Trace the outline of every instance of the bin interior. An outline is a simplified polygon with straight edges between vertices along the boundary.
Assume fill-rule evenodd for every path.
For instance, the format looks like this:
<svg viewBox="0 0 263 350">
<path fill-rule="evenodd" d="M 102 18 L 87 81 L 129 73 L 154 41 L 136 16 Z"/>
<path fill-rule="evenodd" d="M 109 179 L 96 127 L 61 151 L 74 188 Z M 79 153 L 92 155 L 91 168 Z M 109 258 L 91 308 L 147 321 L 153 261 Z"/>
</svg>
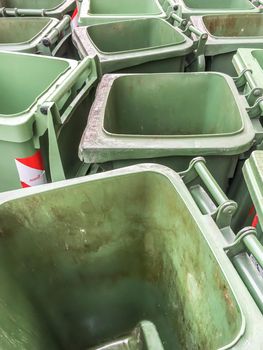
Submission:
<svg viewBox="0 0 263 350">
<path fill-rule="evenodd" d="M 263 14 L 229 14 L 231 15 L 207 16 L 203 16 L 203 22 L 205 25 L 207 30 L 211 35 L 221 37 L 263 37 Z"/>
<path fill-rule="evenodd" d="M 23 112 L 28 109 L 31 105 L 35 103 L 37 98 L 45 92 L 69 67 L 69 63 L 65 60 L 33 55 L 0 53 L 0 83 L 1 87 L 0 98 L 0 114 L 7 116 Z"/>
<path fill-rule="evenodd" d="M 27 327 L 37 329 L 31 337 L 41 339 L 44 333 L 31 324 L 32 313 L 37 316 L 37 323 L 48 330 L 45 336 L 60 349 L 86 349 L 116 338 L 131 331 L 140 320 L 149 320 L 156 326 L 165 350 L 178 349 L 217 349 L 234 340 L 239 332 L 242 321 L 241 312 L 230 287 L 191 210 L 182 190 L 183 183 L 177 178 L 177 188 L 161 173 L 144 171 L 87 182 L 10 201 L 0 207 L 0 267 L 17 285 L 17 289 L 11 288 L 12 294 L 21 289 L 31 307 L 23 314 L 24 328 L 16 321 L 16 309 L 24 308 L 24 299 L 12 304 L 11 310 L 5 308 L 11 296 L 3 294 L 3 288 L 8 290 L 9 280 L 3 276 L 0 290 L 1 322 L 0 332 L 6 336 L 0 338 L 1 349 L 11 339 L 18 342 L 25 335 Z M 5 318 L 10 319 L 10 323 L 2 322 Z M 26 347 L 30 349 L 41 347 Z"/>
<path fill-rule="evenodd" d="M 251 54 L 255 59 L 259 65 L 262 70 L 263 70 L 263 50 L 253 50 L 252 49 Z"/>
<path fill-rule="evenodd" d="M 139 50 L 145 50 L 153 48 L 159 48 L 165 46 L 177 45 L 183 43 L 185 40 L 184 36 L 168 23 L 159 19 L 146 19 L 142 20 L 134 20 L 95 25 L 87 27 L 87 31 L 90 38 L 99 51 L 107 53 L 121 52 Z"/>
<path fill-rule="evenodd" d="M 189 8 L 196 9 L 217 9 L 238 10 L 250 10 L 255 8 L 249 0 L 230 0 L 232 1 L 226 0 L 197 0 L 199 1 L 193 0 L 183 0 L 184 4 Z"/>
<path fill-rule="evenodd" d="M 112 0 L 108 1 L 102 0 L 90 0 L 89 14 L 94 14 L 101 15 L 105 14 L 110 15 L 123 15 L 134 14 L 138 15 L 149 14 L 161 14 L 161 9 L 158 3 L 158 0 L 143 0 L 145 1 L 137 0 Z"/>
<path fill-rule="evenodd" d="M 0 7 L 12 8 L 35 9 L 52 9 L 57 7 L 61 5 L 67 1 L 65 0 L 0 0 Z"/>
<path fill-rule="evenodd" d="M 156 135 L 163 136 L 172 135 L 176 136 L 185 135 L 205 135 L 225 134 L 237 132 L 241 129 L 243 124 L 240 112 L 232 91 L 224 76 L 215 73 L 199 74 L 184 73 L 184 74 L 127 75 L 118 77 L 114 81 L 107 99 L 104 114 L 104 131 L 114 134 L 147 135 Z M 227 105 L 228 109 L 226 114 L 223 106 Z"/>
<path fill-rule="evenodd" d="M 31 40 L 37 36 L 42 31 L 48 26 L 51 20 L 47 18 L 17 18 L 0 18 L 0 44 L 8 44 L 23 43 Z"/>
</svg>

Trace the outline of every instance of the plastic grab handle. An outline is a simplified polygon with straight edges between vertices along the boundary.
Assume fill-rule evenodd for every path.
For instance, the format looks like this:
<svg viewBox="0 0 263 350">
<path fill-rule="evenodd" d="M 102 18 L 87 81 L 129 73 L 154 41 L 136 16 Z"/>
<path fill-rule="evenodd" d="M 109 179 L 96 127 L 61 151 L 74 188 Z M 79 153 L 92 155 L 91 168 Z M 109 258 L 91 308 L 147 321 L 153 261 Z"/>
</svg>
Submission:
<svg viewBox="0 0 263 350">
<path fill-rule="evenodd" d="M 52 29 L 50 33 L 45 36 L 42 40 L 43 45 L 47 47 L 49 47 L 55 43 L 58 39 L 61 34 L 65 29 L 69 28 L 71 19 L 69 15 L 65 15 L 61 21 Z"/>
<path fill-rule="evenodd" d="M 238 272 L 244 283 L 247 287 L 255 301 L 262 313 L 263 313 L 263 273 L 262 275 L 263 267 L 263 247 L 257 238 L 257 234 L 256 230 L 252 227 L 246 227 L 239 232 L 236 237 L 233 243 L 224 249 Z M 258 267 L 259 272 L 256 271 L 256 266 L 252 264 L 253 263 L 248 264 L 247 256 L 243 253 L 248 253 L 252 258 L 255 262 Z"/>
<path fill-rule="evenodd" d="M 12 17 L 21 16 L 35 16 L 37 17 L 42 16 L 42 17 L 46 15 L 46 10 L 42 9 L 28 9 L 10 8 L 3 7 L 1 8 L 0 9 L 0 16 L 4 16 L 2 17 L 8 16 Z"/>
</svg>

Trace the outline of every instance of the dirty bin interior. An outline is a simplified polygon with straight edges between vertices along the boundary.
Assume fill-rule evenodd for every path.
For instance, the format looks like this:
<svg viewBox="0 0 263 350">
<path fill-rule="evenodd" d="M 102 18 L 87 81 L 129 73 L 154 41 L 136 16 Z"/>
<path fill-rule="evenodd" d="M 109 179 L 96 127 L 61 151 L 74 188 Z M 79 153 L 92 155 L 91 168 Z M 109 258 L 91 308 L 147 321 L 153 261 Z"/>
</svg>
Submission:
<svg viewBox="0 0 263 350">
<path fill-rule="evenodd" d="M 6 335 L 0 338 L 0 346 L 6 349 L 8 342 L 24 344 L 33 349 L 89 349 L 121 337 L 132 330 L 140 321 L 147 320 L 153 323 L 159 334 L 164 350 L 201 348 L 218 349 L 236 340 L 241 332 L 242 314 L 236 299 L 216 257 L 218 247 L 211 248 L 207 242 L 204 221 L 201 225 L 202 216 L 180 178 L 169 179 L 164 174 L 150 170 L 109 177 L 67 186 L 3 203 L 0 210 L 1 227 L 0 246 L 1 278 L 3 286 L 0 290 L 2 303 L 1 316 L 1 331 Z M 7 292 L 10 288 L 12 295 L 20 294 L 14 305 L 12 296 Z M 15 326 L 20 328 L 20 332 L 13 332 Z"/>
<path fill-rule="evenodd" d="M 250 10 L 255 8 L 249 0 L 230 0 L 232 1 L 226 0 L 197 0 L 199 1 L 193 0 L 183 0 L 183 4 L 190 9 L 209 9 L 214 10 L 218 9 L 231 10 Z"/>
<path fill-rule="evenodd" d="M 216 16 L 212 15 L 203 16 L 203 22 L 207 30 L 212 36 L 223 37 L 251 37 L 252 40 L 254 36 L 255 37 L 263 37 L 263 14 L 233 14 L 229 15 L 220 15 Z"/>
<path fill-rule="evenodd" d="M 184 135 L 205 135 L 228 134 L 235 133 L 241 130 L 243 124 L 238 105 L 228 84 L 223 75 L 215 74 L 188 74 L 166 75 L 144 75 L 120 76 L 114 81 L 107 99 L 104 118 L 104 128 L 106 132 L 114 134 L 147 135 L 160 135 L 164 136 L 171 135 L 177 136 Z M 227 101 L 228 107 L 227 117 L 221 101 Z"/>
</svg>

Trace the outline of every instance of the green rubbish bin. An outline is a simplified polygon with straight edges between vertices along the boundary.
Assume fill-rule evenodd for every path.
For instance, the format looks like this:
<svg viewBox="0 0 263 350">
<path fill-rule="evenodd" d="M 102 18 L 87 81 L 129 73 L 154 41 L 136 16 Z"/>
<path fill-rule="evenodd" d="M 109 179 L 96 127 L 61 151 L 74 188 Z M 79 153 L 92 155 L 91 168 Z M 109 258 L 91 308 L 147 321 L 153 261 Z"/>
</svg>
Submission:
<svg viewBox="0 0 263 350">
<path fill-rule="evenodd" d="M 88 58 L 79 63 L 76 61 L 37 55 L 18 53 L 0 52 L 0 79 L 1 83 L 0 106 L 0 145 L 1 153 L 0 166 L 2 170 L 0 176 L 0 191 L 5 191 L 21 187 L 34 186 L 49 180 L 54 181 L 69 177 L 75 176 L 81 164 L 78 158 L 78 147 L 86 122 L 86 116 L 92 101 L 92 95 L 90 91 L 97 78 L 95 61 Z"/>
<path fill-rule="evenodd" d="M 223 215 L 231 216 L 235 204 L 226 199 L 210 176 L 202 160 L 195 160 L 189 169 L 180 176 L 168 168 L 152 164 L 139 165 L 110 172 L 46 185 L 0 195 L 0 242 L 1 280 L 0 295 L 2 308 L 0 318 L 0 347 L 6 349 L 14 349 L 14 343 L 25 349 L 128 349 L 121 344 L 124 335 L 131 333 L 138 323 L 149 320 L 156 327 L 164 350 L 179 349 L 259 349 L 263 342 L 263 318 L 261 313 L 228 256 L 232 246 L 233 233 L 229 227 L 223 225 Z M 221 204 L 215 211 L 222 213 L 216 217 L 224 228 L 220 229 L 210 214 L 204 216 L 198 208 L 203 197 L 197 196 L 197 185 L 190 192 L 184 183 L 197 176 L 199 171 L 206 186 L 212 185 L 213 194 Z M 246 253 L 237 254 L 234 259 L 248 268 L 253 266 Z M 158 343 L 154 342 L 145 349 L 159 350 Z M 227 230 L 232 239 L 228 242 L 224 236 Z M 143 347 L 130 347 L 137 350 Z M 226 210 L 221 212 L 222 205 Z M 111 347 L 108 342 L 114 342 Z"/>
<path fill-rule="evenodd" d="M 66 16 L 60 21 L 55 18 L 41 17 L 10 17 L 0 18 L 0 50 L 7 51 L 30 53 L 48 55 L 58 55 L 62 52 L 68 52 L 70 49 L 69 45 L 66 45 L 68 40 L 67 39 L 70 35 L 70 16 Z"/>
<path fill-rule="evenodd" d="M 185 59 L 186 55 L 193 51 L 193 42 L 179 30 L 164 20 L 153 18 L 151 19 L 130 20 L 124 21 L 93 25 L 86 27 L 78 27 L 74 30 L 73 37 L 73 41 L 79 53 L 82 58 L 87 56 L 91 57 L 98 56 L 101 64 L 101 69 L 103 73 L 120 71 L 129 73 L 134 72 L 145 72 L 149 73 L 154 72 L 184 71 Z"/>
<path fill-rule="evenodd" d="M 237 14 L 215 15 L 193 16 L 189 19 L 192 23 L 199 31 L 207 33 L 207 40 L 205 44 L 204 49 L 200 54 L 204 55 L 206 63 L 204 67 L 199 67 L 203 70 L 216 71 L 225 73 L 234 76 L 235 74 L 235 70 L 232 63 L 233 56 L 238 48 L 263 48 L 263 14 L 252 13 L 250 14 Z"/>
<path fill-rule="evenodd" d="M 61 18 L 66 14 L 72 14 L 76 6 L 76 0 L 0 0 L 0 16 L 8 17 L 11 16 L 44 16 L 50 17 Z"/>
<path fill-rule="evenodd" d="M 113 0 L 109 1 L 99 0 L 83 0 L 80 2 L 79 13 L 79 21 L 78 19 L 79 26 L 86 26 L 92 24 L 104 23 L 132 19 L 136 18 L 138 19 L 155 17 L 156 18 L 166 18 L 167 16 L 165 9 L 171 2 L 171 0 L 143 0 L 145 1 L 137 0 Z M 169 12 L 172 6 L 168 6 Z"/>
<path fill-rule="evenodd" d="M 259 8 L 258 8 L 249 0 L 172 0 L 174 5 L 174 9 L 178 15 L 188 20 L 192 16 L 200 16 L 208 14 L 219 14 L 242 13 L 247 13 L 260 12 Z"/>
<path fill-rule="evenodd" d="M 226 190 L 228 186 L 228 181 L 233 175 L 239 155 L 250 149 L 255 137 L 254 130 L 232 79 L 220 73 L 204 72 L 198 73 L 142 74 L 113 74 L 105 75 L 98 87 L 95 100 L 90 112 L 86 129 L 82 137 L 79 152 L 80 159 L 89 164 L 95 164 L 91 171 L 98 167 L 105 170 L 147 161 L 154 161 L 168 166 L 178 171 L 183 170 L 193 156 L 206 156 L 209 166 L 220 185 Z"/>
</svg>

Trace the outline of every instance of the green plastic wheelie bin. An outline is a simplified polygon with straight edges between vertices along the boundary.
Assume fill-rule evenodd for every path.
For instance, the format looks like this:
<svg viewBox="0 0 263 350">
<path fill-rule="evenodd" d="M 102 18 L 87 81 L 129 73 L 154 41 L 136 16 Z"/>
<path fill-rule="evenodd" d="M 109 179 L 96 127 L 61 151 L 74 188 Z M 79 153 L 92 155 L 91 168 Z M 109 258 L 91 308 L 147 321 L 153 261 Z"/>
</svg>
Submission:
<svg viewBox="0 0 263 350">
<path fill-rule="evenodd" d="M 116 168 L 146 161 L 152 161 L 166 165 L 178 171 L 183 170 L 193 156 L 205 156 L 212 172 L 224 190 L 228 188 L 228 181 L 233 175 L 239 156 L 250 149 L 254 141 L 255 133 L 242 101 L 232 79 L 220 73 L 204 72 L 194 73 L 132 74 L 110 74 L 103 77 L 97 90 L 95 100 L 90 112 L 86 129 L 83 135 L 79 151 L 80 159 L 92 166 L 90 171 L 98 171 Z"/>
<path fill-rule="evenodd" d="M 154 164 L 145 164 L 32 188 L 0 194 L 0 262 L 1 283 L 0 290 L 1 309 L 0 320 L 0 347 L 14 350 L 14 344 L 26 349 L 104 349 L 159 350 L 161 344 L 164 350 L 201 348 L 206 349 L 259 349 L 263 341 L 263 318 L 259 308 L 263 305 L 255 303 L 256 288 L 251 294 L 248 290 L 249 281 L 243 280 L 242 271 L 238 274 L 234 266 L 246 268 L 251 280 L 257 277 L 257 271 L 249 272 L 254 266 L 244 248 L 236 249 L 235 237 L 229 226 L 236 203 L 228 200 L 209 173 L 202 159 L 195 159 L 181 177 L 169 168 Z M 158 333 L 154 332 L 156 341 L 150 343 L 152 336 L 148 333 L 148 347 L 139 345 L 131 347 L 123 346 L 123 337 L 132 333 L 135 326 L 146 320 L 155 326 Z M 216 204 L 211 205 L 212 200 L 200 185 L 191 186 L 194 179 L 206 186 Z M 248 232 L 244 244 L 253 240 L 252 234 Z M 258 258 L 257 252 L 251 246 L 251 251 Z M 157 341 L 157 333 L 162 344 Z"/>
<path fill-rule="evenodd" d="M 76 27 L 73 33 L 73 41 L 79 53 L 82 58 L 87 56 L 91 57 L 98 56 L 101 64 L 101 69 L 103 73 L 115 72 L 118 71 L 130 73 L 134 73 L 145 72 L 149 73 L 154 72 L 184 71 L 185 61 L 185 57 L 193 51 L 193 42 L 178 29 L 162 19 L 153 18 L 149 19 L 131 20 L 93 25 L 86 27 Z"/>
<path fill-rule="evenodd" d="M 0 174 L 0 191 L 5 191 L 17 188 L 37 185 L 46 181 L 54 181 L 69 177 L 75 176 L 82 163 L 78 159 L 78 147 L 86 122 L 86 116 L 92 101 L 92 95 L 91 90 L 97 79 L 97 73 L 94 59 L 85 58 L 80 64 L 76 61 L 44 56 L 20 53 L 0 52 L 0 79 L 1 83 L 0 106 L 0 147 L 1 153 L 0 166 L 2 170 Z"/>
<path fill-rule="evenodd" d="M 202 51 L 198 55 L 205 55 L 205 65 L 198 69 L 222 72 L 234 76 L 235 74 L 235 70 L 232 63 L 233 56 L 236 52 L 238 48 L 263 48 L 263 32 L 262 28 L 263 24 L 263 14 L 250 13 L 252 14 L 235 14 L 215 15 L 195 16 L 191 16 L 190 20 L 194 27 L 200 31 L 207 34 L 207 39 Z"/>
<path fill-rule="evenodd" d="M 49 17 L 62 18 L 66 14 L 72 14 L 76 6 L 76 0 L 0 0 L 0 16 L 9 17 L 9 16 L 13 17 L 22 16 L 28 17 L 29 16 L 45 16 Z"/>
<path fill-rule="evenodd" d="M 208 14 L 221 14 L 248 13 L 259 12 L 260 10 L 249 0 L 230 0 L 232 1 L 226 0 L 172 0 L 173 8 L 179 16 L 188 19 L 192 16 L 200 16 Z"/>
<path fill-rule="evenodd" d="M 70 26 L 70 16 L 64 16 L 64 18 L 60 21 L 55 18 L 41 17 L 0 17 L 0 50 L 6 51 L 30 53 L 46 55 L 66 56 L 71 59 L 70 54 L 74 49 L 73 45 L 70 45 L 69 41 L 71 33 Z"/>
<path fill-rule="evenodd" d="M 109 1 L 99 0 L 81 0 L 79 8 L 79 21 L 78 19 L 79 26 L 85 26 L 93 24 L 112 22 L 131 19 L 154 18 L 166 18 L 167 14 L 165 10 L 168 7 L 167 11 L 170 11 L 171 5 L 170 7 L 171 0 L 143 0 L 145 1 L 137 0 L 113 0 Z"/>
</svg>

